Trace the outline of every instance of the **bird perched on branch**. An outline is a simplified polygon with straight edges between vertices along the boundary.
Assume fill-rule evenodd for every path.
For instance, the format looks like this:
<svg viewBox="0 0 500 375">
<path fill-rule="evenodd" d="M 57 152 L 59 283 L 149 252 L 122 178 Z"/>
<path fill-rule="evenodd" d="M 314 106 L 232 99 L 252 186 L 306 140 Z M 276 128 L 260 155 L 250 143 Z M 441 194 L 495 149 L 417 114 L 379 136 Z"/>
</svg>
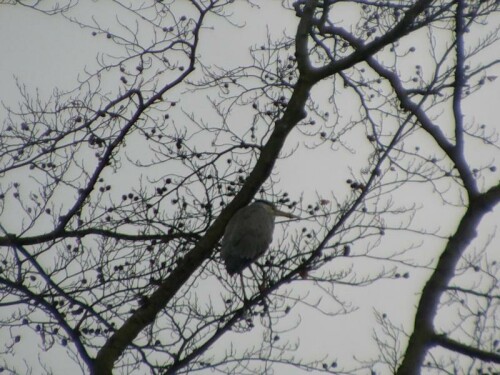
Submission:
<svg viewBox="0 0 500 375">
<path fill-rule="evenodd" d="M 227 272 L 231 275 L 240 273 L 262 255 L 264 254 L 272 241 L 275 216 L 281 216 L 291 218 L 298 218 L 297 216 L 277 209 L 273 204 L 267 201 L 258 200 L 237 211 L 227 224 L 222 242 L 221 255 L 225 263 Z"/>
</svg>

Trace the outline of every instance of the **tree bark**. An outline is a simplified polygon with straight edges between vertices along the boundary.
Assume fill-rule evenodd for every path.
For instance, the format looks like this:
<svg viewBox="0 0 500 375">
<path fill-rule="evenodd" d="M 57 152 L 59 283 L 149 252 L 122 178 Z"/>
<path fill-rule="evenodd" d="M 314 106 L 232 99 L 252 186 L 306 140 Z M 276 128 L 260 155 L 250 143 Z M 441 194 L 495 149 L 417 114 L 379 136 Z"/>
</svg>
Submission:
<svg viewBox="0 0 500 375">
<path fill-rule="evenodd" d="M 413 332 L 410 337 L 406 351 L 402 362 L 396 373 L 398 375 L 420 375 L 428 349 L 440 343 L 434 339 L 436 334 L 434 330 L 433 321 L 438 311 L 440 300 L 454 274 L 457 265 L 462 255 L 477 234 L 477 229 L 482 219 L 500 200 L 500 184 L 485 193 L 471 197 L 468 207 L 455 232 L 448 241 L 444 250 L 439 259 L 435 269 L 423 290 L 417 310 L 415 318 Z"/>
</svg>

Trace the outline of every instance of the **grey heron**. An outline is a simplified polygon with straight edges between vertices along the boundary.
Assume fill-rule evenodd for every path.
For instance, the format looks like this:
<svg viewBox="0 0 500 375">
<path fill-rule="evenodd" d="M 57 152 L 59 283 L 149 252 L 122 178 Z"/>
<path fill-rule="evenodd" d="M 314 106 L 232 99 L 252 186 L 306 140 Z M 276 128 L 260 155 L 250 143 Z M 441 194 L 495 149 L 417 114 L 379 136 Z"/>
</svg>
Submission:
<svg viewBox="0 0 500 375">
<path fill-rule="evenodd" d="M 233 275 L 241 272 L 258 258 L 265 253 L 272 241 L 274 226 L 274 221 L 276 216 L 282 216 L 290 218 L 298 218 L 298 216 L 279 210 L 271 203 L 263 200 L 257 200 L 236 212 L 227 225 L 225 231 L 222 242 L 221 256 L 225 263 L 226 269 L 229 274 Z"/>
</svg>

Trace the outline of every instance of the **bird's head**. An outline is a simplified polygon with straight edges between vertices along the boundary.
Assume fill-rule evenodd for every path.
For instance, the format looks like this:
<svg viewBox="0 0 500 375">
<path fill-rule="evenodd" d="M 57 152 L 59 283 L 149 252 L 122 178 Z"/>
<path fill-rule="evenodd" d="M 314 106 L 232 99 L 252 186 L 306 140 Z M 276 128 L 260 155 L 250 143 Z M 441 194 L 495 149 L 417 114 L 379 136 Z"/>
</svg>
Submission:
<svg viewBox="0 0 500 375">
<path fill-rule="evenodd" d="M 298 219 L 301 218 L 293 214 L 277 209 L 275 205 L 272 203 L 268 201 L 264 200 L 256 200 L 253 204 L 258 204 L 265 208 L 268 212 L 276 217 L 278 216 Z"/>
</svg>

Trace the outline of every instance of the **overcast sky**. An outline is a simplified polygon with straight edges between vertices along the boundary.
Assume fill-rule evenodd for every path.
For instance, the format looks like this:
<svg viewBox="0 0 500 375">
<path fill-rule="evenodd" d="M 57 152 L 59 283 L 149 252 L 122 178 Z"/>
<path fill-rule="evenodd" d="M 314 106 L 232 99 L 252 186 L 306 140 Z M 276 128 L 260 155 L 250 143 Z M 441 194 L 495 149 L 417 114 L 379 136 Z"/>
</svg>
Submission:
<svg viewBox="0 0 500 375">
<path fill-rule="evenodd" d="M 102 38 L 93 37 L 88 30 L 83 30 L 59 17 L 48 17 L 21 7 L 0 6 L 0 13 L 0 70 L 0 101 L 9 106 L 15 106 L 20 99 L 16 86 L 15 76 L 32 91 L 39 90 L 42 96 L 47 96 L 55 89 L 70 89 L 74 87 L 77 77 L 85 67 L 94 68 L 96 52 L 105 49 L 108 42 Z M 312 357 L 320 353 L 338 353 L 338 358 L 347 359 L 360 352 L 366 358 L 377 353 L 371 341 L 374 324 L 373 310 L 387 312 L 394 322 L 409 328 L 413 322 L 413 315 L 419 292 L 427 274 L 420 270 L 402 268 L 411 274 L 409 279 L 382 281 L 364 289 L 348 288 L 339 288 L 340 295 L 359 309 L 354 313 L 343 317 L 329 318 L 311 310 L 298 308 L 294 313 L 295 319 L 303 321 L 299 328 L 301 344 Z M 334 159 L 326 146 L 313 151 L 302 148 L 297 152 L 296 157 L 278 161 L 279 186 L 297 197 L 303 194 L 306 200 L 318 200 L 317 196 L 330 199 L 331 192 L 342 194 L 346 193 L 345 179 L 350 177 L 350 168 L 360 168 L 353 156 L 351 164 L 349 154 Z M 236 14 L 236 19 L 247 22 L 243 40 L 240 32 L 233 32 L 230 25 L 220 23 L 215 30 L 207 32 L 203 53 L 209 54 L 215 63 L 226 61 L 248 58 L 245 54 L 248 45 L 264 42 L 266 37 L 265 24 L 269 25 L 275 36 L 286 22 L 291 33 L 294 29 L 296 19 L 291 12 L 279 11 L 279 1 L 273 9 L 264 16 L 255 9 L 246 9 L 244 14 L 252 17 Z M 476 101 L 470 101 L 466 110 L 479 123 L 484 123 L 499 130 L 498 113 L 500 87 L 497 80 L 494 84 L 489 85 Z M 428 203 L 417 215 L 418 220 L 447 234 L 456 227 L 457 222 L 448 210 L 444 211 L 439 199 L 429 198 Z M 480 236 L 491 234 L 500 220 L 500 207 L 487 217 L 481 227 Z M 437 240 L 428 239 L 420 251 L 424 259 L 442 249 Z M 490 163 L 495 155 L 476 153 L 471 149 L 470 155 L 478 165 Z M 56 349 L 48 354 L 54 358 L 54 367 L 62 372 L 64 367 L 70 365 L 61 360 L 61 351 Z M 300 135 L 297 131 L 287 142 L 284 150 L 290 150 L 300 143 Z M 396 247 L 400 245 L 397 236 L 383 242 L 385 247 Z M 362 154 L 363 143 L 352 145 Z M 487 180 L 498 179 L 498 174 L 492 174 Z M 0 108 L 0 122 L 6 113 Z M 500 243 L 496 237 L 493 241 L 497 249 Z M 271 22 L 279 16 L 280 22 Z M 422 144 L 431 144 L 422 138 Z M 500 70 L 496 68 L 496 76 L 500 75 Z M 500 257 L 498 251 L 491 256 Z M 301 372 L 286 371 L 292 374 Z M 91 2 L 93 6 L 100 2 Z M 424 190 L 417 190 L 419 195 Z"/>
</svg>

